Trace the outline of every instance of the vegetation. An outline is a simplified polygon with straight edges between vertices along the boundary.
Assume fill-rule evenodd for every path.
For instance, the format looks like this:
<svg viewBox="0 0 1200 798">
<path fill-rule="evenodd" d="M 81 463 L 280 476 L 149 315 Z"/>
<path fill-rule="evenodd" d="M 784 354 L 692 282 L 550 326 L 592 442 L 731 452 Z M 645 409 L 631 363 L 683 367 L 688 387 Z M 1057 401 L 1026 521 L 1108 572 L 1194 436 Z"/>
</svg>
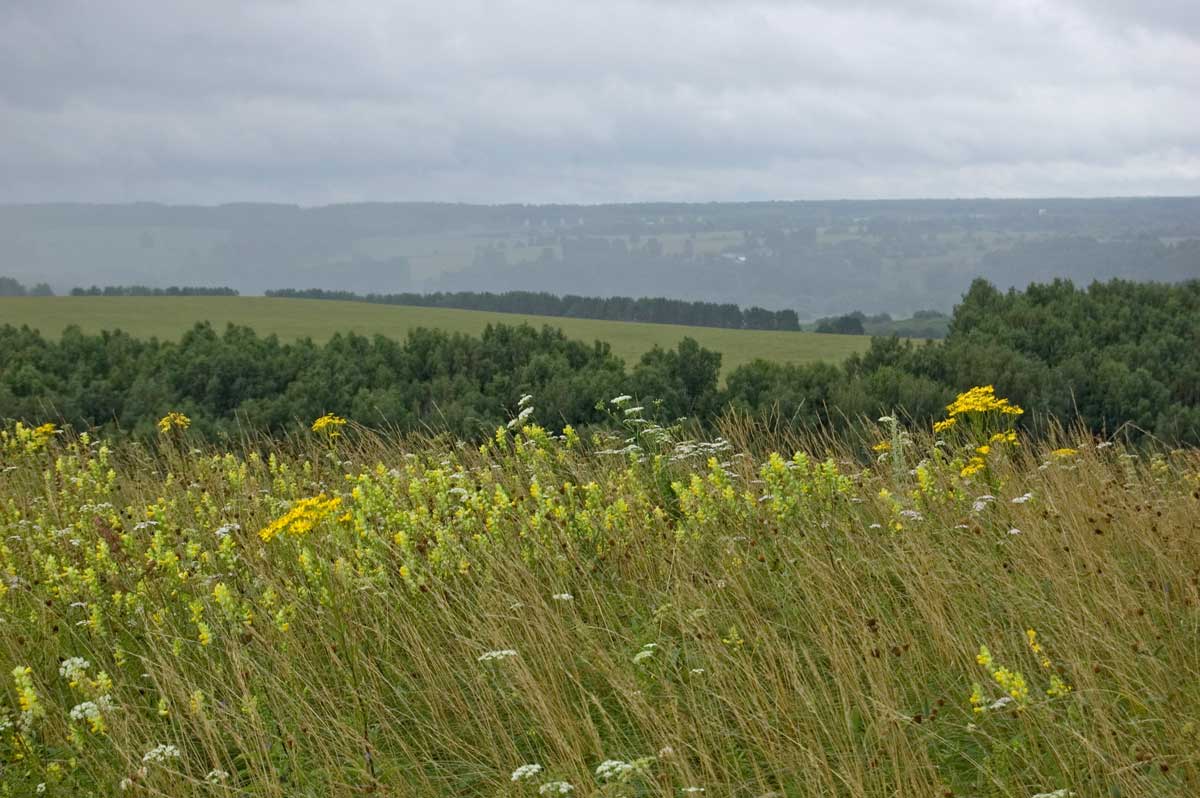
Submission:
<svg viewBox="0 0 1200 798">
<path fill-rule="evenodd" d="M 28 288 L 17 280 L 10 277 L 0 276 L 0 297 L 48 296 L 53 296 L 53 290 L 49 285 L 43 282 Z"/>
<path fill-rule="evenodd" d="M 771 311 L 758 307 L 742 309 L 735 304 L 684 301 L 659 297 L 654 298 L 558 296 L 544 292 L 514 291 L 499 293 L 478 292 L 377 294 L 359 295 L 352 292 L 312 288 L 271 290 L 265 292 L 268 297 L 355 301 L 421 307 L 437 307 L 549 316 L 741 329 L 798 331 L 800 327 L 796 312 L 789 310 Z"/>
<path fill-rule="evenodd" d="M 775 331 L 741 330 L 538 316 L 438 308 L 421 308 L 346 302 L 250 297 L 60 297 L 48 299 L 0 299 L 0 324 L 26 325 L 56 339 L 67 327 L 76 326 L 88 334 L 119 329 L 133 336 L 177 339 L 200 321 L 209 321 L 219 331 L 229 324 L 251 327 L 262 336 L 277 335 L 283 341 L 313 340 L 324 343 L 340 332 L 403 339 L 414 329 L 427 328 L 479 336 L 488 325 L 518 325 L 524 323 L 539 328 L 549 323 L 571 338 L 590 344 L 598 339 L 611 345 L 612 352 L 631 368 L 652 347 L 674 348 L 683 337 L 692 337 L 706 348 L 721 352 L 724 373 L 758 358 L 781 362 L 841 361 L 854 352 L 864 351 L 870 343 L 864 338 Z"/>
<path fill-rule="evenodd" d="M 1039 445 L 1013 433 L 1021 409 L 982 386 L 953 401 L 938 438 L 886 417 L 864 437 L 778 437 L 742 424 L 702 441 L 649 422 L 627 396 L 603 401 L 626 431 L 592 437 L 543 429 L 542 397 L 521 400 L 514 419 L 479 446 L 444 437 L 383 438 L 326 414 L 302 438 L 230 451 L 209 449 L 182 412 L 163 416 L 150 447 L 18 425 L 0 433 L 0 724 L 3 728 L 0 796 L 266 796 L 297 795 L 860 796 L 1185 796 L 1200 787 L 1199 551 L 1193 529 L 1200 509 L 1200 458 L 1195 451 L 1130 450 L 1075 432 Z"/>
<path fill-rule="evenodd" d="M 818 319 L 811 327 L 815 332 L 845 334 L 882 336 L 895 335 L 908 338 L 933 339 L 941 339 L 947 335 L 951 316 L 947 314 L 931 310 L 916 311 L 910 319 L 894 319 L 887 312 L 868 316 L 861 311 L 856 311 L 839 316 Z"/>
<path fill-rule="evenodd" d="M 991 382 L 1030 413 L 1021 422 L 1027 431 L 1042 435 L 1055 418 L 1076 420 L 1100 434 L 1154 435 L 1171 442 L 1200 443 L 1200 281 L 1175 285 L 1110 282 L 1081 290 L 1064 281 L 1003 293 L 979 280 L 956 309 L 947 339 L 939 344 L 916 345 L 893 338 L 873 338 L 866 351 L 836 363 L 787 364 L 759 359 L 732 368 L 721 386 L 721 354 L 688 337 L 670 348 L 652 347 L 627 367 L 605 343 L 582 344 L 551 328 L 487 326 L 478 338 L 436 330 L 413 329 L 405 340 L 337 333 L 322 345 L 306 339 L 287 343 L 237 326 L 222 333 L 202 324 L 174 342 L 113 333 L 91 336 L 70 328 L 56 341 L 24 328 L 0 327 L 0 416 L 28 422 L 55 417 L 81 429 L 104 424 L 143 436 L 151 433 L 147 420 L 175 407 L 190 415 L 204 435 L 234 437 L 248 430 L 277 434 L 324 413 L 334 412 L 370 426 L 443 430 L 474 439 L 487 435 L 527 392 L 539 396 L 545 421 L 558 427 L 603 421 L 592 397 L 629 393 L 665 422 L 684 416 L 707 426 L 731 409 L 780 426 L 842 429 L 896 409 L 918 425 L 935 422 L 959 384 Z M 803 339 L 805 334 L 715 331 L 722 335 L 774 335 Z M 679 330 L 661 325 L 644 325 L 644 330 Z M 852 336 L 828 336 L 839 341 L 866 340 Z"/>
<path fill-rule="evenodd" d="M 102 288 L 94 285 L 89 288 L 76 287 L 71 290 L 70 296 L 179 296 L 238 296 L 240 292 L 228 287 L 180 286 L 172 286 L 165 288 L 155 288 L 141 285 L 106 286 Z"/>
<path fill-rule="evenodd" d="M 778 418 L 839 426 L 845 417 L 876 417 L 890 407 L 903 408 L 914 420 L 933 422 L 956 385 L 990 382 L 1031 412 L 1022 422 L 1028 430 L 1043 433 L 1054 418 L 1078 419 L 1090 429 L 1111 434 L 1122 428 L 1132 435 L 1153 434 L 1168 440 L 1200 444 L 1200 281 L 1173 285 L 1113 281 L 1079 289 L 1066 280 L 1003 293 L 980 279 L 957 306 L 945 342 L 935 346 L 917 346 L 894 339 L 874 339 L 868 352 L 850 357 L 842 368 L 819 364 L 798 366 L 760 361 L 732 371 L 727 378 L 727 402 L 751 413 L 773 408 Z"/>
</svg>

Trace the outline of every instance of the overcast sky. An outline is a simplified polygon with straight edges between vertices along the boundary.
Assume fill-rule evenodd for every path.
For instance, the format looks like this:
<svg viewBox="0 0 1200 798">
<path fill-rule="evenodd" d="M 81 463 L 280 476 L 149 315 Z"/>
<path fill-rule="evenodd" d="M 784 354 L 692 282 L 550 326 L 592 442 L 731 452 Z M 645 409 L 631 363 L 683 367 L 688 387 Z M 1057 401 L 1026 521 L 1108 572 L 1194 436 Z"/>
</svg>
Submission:
<svg viewBox="0 0 1200 798">
<path fill-rule="evenodd" d="M 253 200 L 314 204 L 366 200 L 419 200 L 561 202 L 909 197 L 1200 194 L 1200 0 L 832 0 L 753 2 L 746 0 L 204 0 L 0 1 L 0 202 L 67 200 L 208 203 Z"/>
</svg>

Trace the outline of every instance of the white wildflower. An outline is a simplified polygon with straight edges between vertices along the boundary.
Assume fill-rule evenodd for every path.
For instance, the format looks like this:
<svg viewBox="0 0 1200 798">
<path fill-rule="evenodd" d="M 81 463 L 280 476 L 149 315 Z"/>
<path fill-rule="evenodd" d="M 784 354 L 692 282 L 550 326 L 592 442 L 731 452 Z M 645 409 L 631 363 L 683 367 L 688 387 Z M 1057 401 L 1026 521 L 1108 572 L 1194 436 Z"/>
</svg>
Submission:
<svg viewBox="0 0 1200 798">
<path fill-rule="evenodd" d="M 147 752 L 142 759 L 143 763 L 164 763 L 173 758 L 178 759 L 181 755 L 179 750 L 175 745 L 169 744 L 160 744 Z"/>
<path fill-rule="evenodd" d="M 566 795 L 574 790 L 574 785 L 565 781 L 552 781 L 544 784 L 539 787 L 538 793 L 541 795 Z"/>
<path fill-rule="evenodd" d="M 697 794 L 706 792 L 705 788 L 696 786 L 688 786 L 690 787 L 681 788 L 681 793 L 686 794 Z"/>
<path fill-rule="evenodd" d="M 1038 793 L 1031 796 L 1031 798 L 1068 798 L 1076 793 L 1064 788 L 1062 788 L 1051 792 Z"/>
<path fill-rule="evenodd" d="M 515 782 L 534 778 L 537 774 L 541 773 L 543 769 L 540 764 L 532 763 L 522 765 L 514 770 L 511 775 L 511 781 Z"/>
<path fill-rule="evenodd" d="M 918 521 L 923 520 L 923 515 L 918 511 L 910 509 L 900 510 L 899 515 L 904 518 L 909 520 Z"/>
<path fill-rule="evenodd" d="M 1033 492 L 1027 492 L 1020 496 L 1011 499 L 1011 503 L 1016 504 L 1023 504 L 1029 501 L 1033 498 Z"/>
<path fill-rule="evenodd" d="M 603 761 L 596 769 L 594 774 L 598 779 L 607 781 L 616 778 L 622 778 L 632 772 L 634 768 L 630 763 L 620 760 L 610 760 Z"/>
<path fill-rule="evenodd" d="M 620 395 L 610 400 L 610 403 L 616 405 L 620 405 L 633 399 L 630 395 Z"/>
<path fill-rule="evenodd" d="M 204 776 L 204 781 L 210 784 L 219 784 L 223 783 L 229 779 L 230 774 L 224 770 L 218 769 L 214 769 Z"/>
<path fill-rule="evenodd" d="M 705 673 L 705 668 L 690 668 L 690 673 L 694 675 L 701 675 Z"/>
<path fill-rule="evenodd" d="M 534 397 L 530 394 L 523 394 L 520 398 L 518 403 L 518 407 L 523 408 L 531 402 Z"/>
<path fill-rule="evenodd" d="M 672 746 L 666 745 L 659 750 L 657 754 L 658 758 L 667 758 L 673 756 L 675 752 Z"/>
<path fill-rule="evenodd" d="M 628 408 L 624 409 L 624 415 L 627 416 L 636 415 L 634 414 L 640 413 L 644 410 L 644 406 L 635 406 Z"/>
<path fill-rule="evenodd" d="M 507 427 L 509 429 L 513 429 L 521 424 L 533 413 L 534 409 L 533 407 L 526 407 L 521 410 L 517 416 L 508 422 Z"/>
<path fill-rule="evenodd" d="M 879 523 L 871 523 L 868 528 L 871 529 L 881 529 L 882 525 Z"/>
<path fill-rule="evenodd" d="M 518 652 L 513 649 L 504 649 L 500 650 L 487 651 L 476 659 L 480 662 L 496 661 L 506 659 L 517 656 Z"/>
<path fill-rule="evenodd" d="M 35 792 L 38 794 L 45 794 L 47 787 L 45 782 L 41 782 L 36 785 Z"/>
<path fill-rule="evenodd" d="M 1004 708 L 1015 701 L 1012 697 L 1006 695 L 998 699 L 988 706 L 988 710 L 999 710 Z"/>
<path fill-rule="evenodd" d="M 82 657 L 75 656 L 64 660 L 60 665 L 59 671 L 61 676 L 73 684 L 79 682 L 90 666 L 90 662 Z"/>
<path fill-rule="evenodd" d="M 121 779 L 118 785 L 119 791 L 126 791 L 132 789 L 134 783 L 132 779 L 127 777 Z"/>
<path fill-rule="evenodd" d="M 633 658 L 633 663 L 638 664 L 652 657 L 658 647 L 656 643 L 647 643 L 642 648 Z"/>
<path fill-rule="evenodd" d="M 1022 534 L 1022 530 L 1015 528 L 1011 528 L 1008 530 L 1008 534 L 1013 536 Z"/>
<path fill-rule="evenodd" d="M 553 594 L 551 597 L 553 600 L 567 602 L 572 601 L 574 597 L 571 593 L 567 592 Z"/>
<path fill-rule="evenodd" d="M 72 720 L 80 721 L 85 720 L 90 722 L 100 719 L 101 715 L 100 707 L 94 702 L 90 701 L 86 701 L 76 705 L 70 710 L 69 715 Z"/>
</svg>

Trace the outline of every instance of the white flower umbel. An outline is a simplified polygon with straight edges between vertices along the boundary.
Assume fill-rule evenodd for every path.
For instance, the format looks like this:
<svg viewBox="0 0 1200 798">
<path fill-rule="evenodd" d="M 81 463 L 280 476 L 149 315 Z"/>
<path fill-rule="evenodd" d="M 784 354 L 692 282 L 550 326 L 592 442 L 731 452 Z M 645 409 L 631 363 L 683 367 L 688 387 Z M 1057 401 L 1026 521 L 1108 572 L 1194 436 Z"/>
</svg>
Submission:
<svg viewBox="0 0 1200 798">
<path fill-rule="evenodd" d="M 633 765 L 625 761 L 609 759 L 603 762 L 595 769 L 595 776 L 602 781 L 608 781 L 622 778 L 633 771 Z"/>
<path fill-rule="evenodd" d="M 567 602 L 572 601 L 574 597 L 571 593 L 567 592 L 560 593 L 554 594 L 550 597 L 556 601 Z"/>
<path fill-rule="evenodd" d="M 162 764 L 167 762 L 172 759 L 178 759 L 181 755 L 179 750 L 175 745 L 169 744 L 160 744 L 147 752 L 142 759 L 143 763 L 149 764 L 151 763 Z"/>
<path fill-rule="evenodd" d="M 514 649 L 504 649 L 500 650 L 487 651 L 476 659 L 480 662 L 485 662 L 505 660 L 517 656 L 518 652 Z"/>
<path fill-rule="evenodd" d="M 543 768 L 540 764 L 532 763 L 528 763 L 520 766 L 513 771 L 511 775 L 511 781 L 515 782 L 519 781 L 532 779 L 542 772 Z"/>
<path fill-rule="evenodd" d="M 1031 798 L 1068 798 L 1076 793 L 1064 788 L 1062 788 L 1051 792 L 1038 793 L 1031 796 Z"/>
<path fill-rule="evenodd" d="M 204 777 L 204 781 L 210 784 L 220 784 L 226 782 L 229 778 L 230 774 L 224 770 L 218 769 L 213 769 Z"/>
<path fill-rule="evenodd" d="M 1011 499 L 1011 503 L 1016 504 L 1023 504 L 1029 502 L 1033 497 L 1033 492 L 1027 492 L 1020 496 Z"/>
<path fill-rule="evenodd" d="M 90 665 L 90 661 L 78 656 L 65 659 L 60 665 L 59 671 L 61 676 L 73 684 L 78 682 L 85 674 Z"/>
<path fill-rule="evenodd" d="M 544 784 L 539 787 L 538 793 L 543 796 L 566 795 L 574 790 L 574 785 L 565 781 L 552 781 Z"/>
</svg>

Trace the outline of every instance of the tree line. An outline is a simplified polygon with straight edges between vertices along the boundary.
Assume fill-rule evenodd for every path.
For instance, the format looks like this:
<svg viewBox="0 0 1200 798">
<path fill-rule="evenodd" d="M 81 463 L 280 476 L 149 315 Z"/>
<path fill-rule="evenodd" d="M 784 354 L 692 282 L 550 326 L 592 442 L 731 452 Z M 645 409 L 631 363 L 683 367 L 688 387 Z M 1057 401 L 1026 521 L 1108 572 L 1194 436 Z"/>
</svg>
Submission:
<svg viewBox="0 0 1200 798">
<path fill-rule="evenodd" d="M 343 291 L 311 288 L 269 290 L 264 293 L 270 297 L 354 301 L 423 307 L 460 309 L 547 316 L 739 329 L 796 331 L 801 329 L 797 313 L 792 310 L 771 311 L 760 307 L 740 308 L 737 304 L 670 299 L 663 297 L 593 297 L 528 291 L 486 292 L 461 291 L 457 292 L 365 294 Z"/>
<path fill-rule="evenodd" d="M 48 283 L 40 282 L 28 288 L 15 278 L 0 275 L 0 297 L 47 296 L 54 296 L 54 291 Z"/>
<path fill-rule="evenodd" d="M 672 350 L 654 348 L 629 368 L 602 343 L 584 344 L 550 327 L 493 325 L 479 337 L 418 329 L 403 340 L 345 334 L 320 344 L 307 339 L 289 343 L 234 325 L 221 332 L 201 323 L 177 341 L 140 340 L 116 331 L 89 336 L 72 327 L 54 341 L 26 328 L 0 327 L 0 416 L 39 423 L 52 418 L 82 428 L 98 425 L 151 436 L 155 420 L 171 409 L 190 415 L 198 433 L 215 438 L 248 430 L 279 434 L 329 411 L 371 426 L 446 430 L 468 437 L 486 435 L 516 412 L 522 394 L 535 396 L 536 420 L 549 427 L 605 422 L 608 413 L 596 406 L 619 394 L 632 394 L 662 421 L 684 416 L 706 423 L 733 409 L 781 424 L 836 428 L 897 411 L 919 424 L 938 419 L 958 390 L 988 384 L 1026 409 L 1021 424 L 1037 434 L 1053 419 L 1082 422 L 1101 434 L 1124 429 L 1184 443 L 1200 444 L 1200 280 L 1175 285 L 1113 281 L 1080 289 L 1065 280 L 1005 293 L 978 279 L 955 310 L 945 342 L 918 344 L 896 338 L 873 338 L 869 350 L 840 364 L 794 365 L 760 360 L 734 369 L 720 385 L 721 356 L 686 338 Z"/>
<path fill-rule="evenodd" d="M 94 285 L 90 287 L 75 287 L 70 292 L 70 296 L 238 296 L 239 292 L 233 288 L 222 286 L 172 286 L 165 288 L 160 288 L 141 285 L 113 285 L 101 287 Z"/>
</svg>

